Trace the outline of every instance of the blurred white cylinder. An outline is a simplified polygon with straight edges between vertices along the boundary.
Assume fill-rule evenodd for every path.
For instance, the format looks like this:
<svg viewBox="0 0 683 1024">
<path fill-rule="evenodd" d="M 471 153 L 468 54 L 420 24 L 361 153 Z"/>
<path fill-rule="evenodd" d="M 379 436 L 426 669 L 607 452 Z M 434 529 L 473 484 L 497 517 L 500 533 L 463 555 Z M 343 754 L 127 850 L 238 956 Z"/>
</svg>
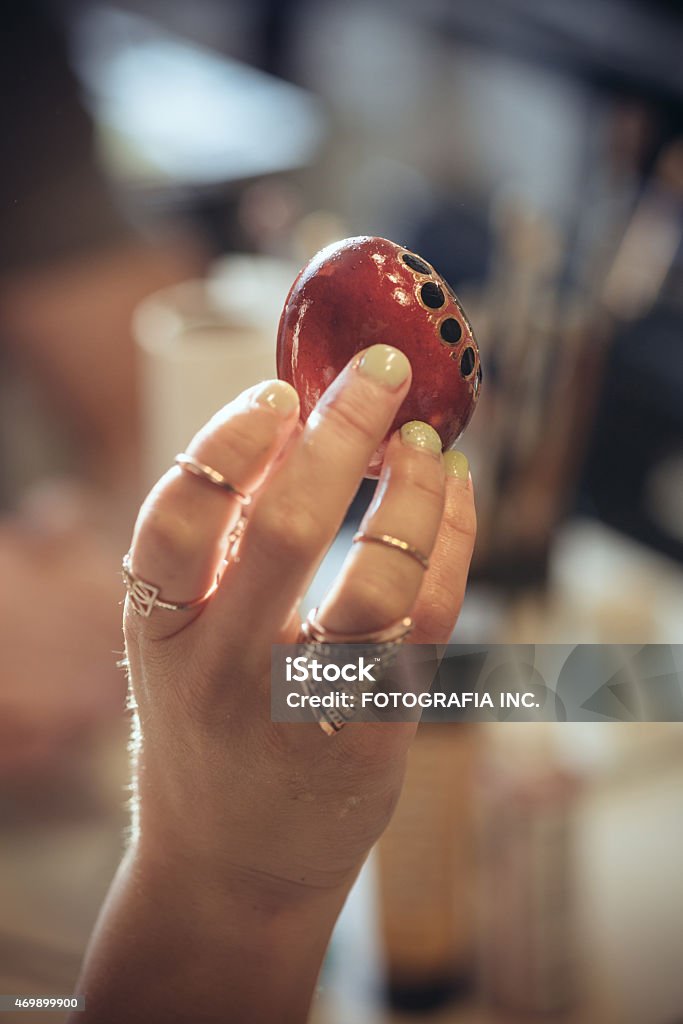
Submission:
<svg viewBox="0 0 683 1024">
<path fill-rule="evenodd" d="M 140 357 L 140 381 L 143 429 L 143 484 L 150 485 L 168 468 L 177 453 L 184 450 L 193 435 L 209 417 L 248 386 L 275 376 L 276 338 L 280 312 L 298 268 L 285 262 L 254 256 L 230 256 L 218 262 L 206 280 L 189 281 L 161 291 L 147 298 L 136 311 L 133 327 Z"/>
</svg>

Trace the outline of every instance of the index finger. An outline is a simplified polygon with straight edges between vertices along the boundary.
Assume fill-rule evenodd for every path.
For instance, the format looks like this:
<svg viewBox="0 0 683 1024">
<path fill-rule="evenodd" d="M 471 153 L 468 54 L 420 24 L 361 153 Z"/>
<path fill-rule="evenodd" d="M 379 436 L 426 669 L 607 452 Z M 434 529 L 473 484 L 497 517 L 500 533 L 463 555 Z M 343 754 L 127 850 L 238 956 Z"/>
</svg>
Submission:
<svg viewBox="0 0 683 1024">
<path fill-rule="evenodd" d="M 318 565 L 337 532 L 374 452 L 383 440 L 409 388 L 412 372 L 406 355 L 389 345 L 375 345 L 357 355 L 327 390 L 298 436 L 272 471 L 252 505 L 238 560 L 229 565 L 209 610 L 209 622 L 218 616 L 223 623 L 226 616 L 251 623 L 261 636 L 272 636 L 287 623 Z"/>
</svg>

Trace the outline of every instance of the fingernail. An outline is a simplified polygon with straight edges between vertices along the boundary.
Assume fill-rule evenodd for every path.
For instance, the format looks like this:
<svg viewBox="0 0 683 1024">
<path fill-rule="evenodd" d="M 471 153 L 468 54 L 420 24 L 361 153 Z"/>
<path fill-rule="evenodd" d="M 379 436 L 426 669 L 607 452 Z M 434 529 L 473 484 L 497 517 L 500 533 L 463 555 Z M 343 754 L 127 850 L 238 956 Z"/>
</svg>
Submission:
<svg viewBox="0 0 683 1024">
<path fill-rule="evenodd" d="M 467 458 L 461 451 L 455 450 L 445 452 L 444 459 L 447 474 L 455 477 L 463 481 L 467 481 L 469 476 L 469 463 Z"/>
<path fill-rule="evenodd" d="M 410 364 L 403 352 L 391 346 L 383 344 L 377 344 L 367 349 L 362 355 L 357 368 L 362 374 L 391 389 L 396 389 L 407 379 L 410 373 Z"/>
<path fill-rule="evenodd" d="M 265 383 L 255 395 L 255 400 L 258 404 L 268 406 L 284 417 L 290 416 L 298 407 L 299 399 L 296 390 L 287 382 L 279 380 L 273 380 Z"/>
<path fill-rule="evenodd" d="M 401 440 L 406 444 L 416 448 L 424 450 L 436 455 L 441 455 L 442 445 L 440 437 L 434 428 L 425 422 L 421 421 L 409 421 L 400 428 L 400 432 Z"/>
</svg>

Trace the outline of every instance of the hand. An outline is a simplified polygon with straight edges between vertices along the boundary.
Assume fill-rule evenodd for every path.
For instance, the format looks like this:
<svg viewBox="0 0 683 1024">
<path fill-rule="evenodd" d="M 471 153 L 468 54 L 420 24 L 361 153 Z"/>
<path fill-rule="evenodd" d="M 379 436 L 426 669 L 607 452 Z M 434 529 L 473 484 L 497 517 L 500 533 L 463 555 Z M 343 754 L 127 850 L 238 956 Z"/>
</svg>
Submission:
<svg viewBox="0 0 683 1024">
<path fill-rule="evenodd" d="M 399 792 L 413 725 L 352 725 L 330 739 L 315 725 L 273 724 L 268 713 L 271 644 L 296 641 L 300 625 L 297 607 L 319 563 L 338 530 L 370 458 L 384 436 L 410 386 L 410 367 L 403 353 L 377 345 L 356 358 L 331 385 L 305 426 L 299 425 L 297 393 L 280 381 L 251 389 L 217 415 L 191 442 L 188 452 L 224 475 L 237 489 L 254 495 L 238 556 L 228 562 L 216 592 L 204 605 L 182 612 L 154 609 L 149 619 L 137 615 L 127 600 L 124 622 L 132 690 L 138 709 L 137 793 L 139 824 L 112 913 L 145 931 L 140 901 L 148 903 L 148 914 L 164 916 L 164 962 L 173 961 L 184 982 L 175 995 L 180 999 L 191 980 L 180 968 L 185 943 L 197 941 L 210 959 L 206 934 L 229 946 L 232 919 L 241 958 L 231 997 L 249 1020 L 296 1020 L 310 993 L 332 924 L 365 856 L 388 822 Z M 399 536 L 432 559 L 428 573 L 403 553 L 373 544 L 355 545 L 318 614 L 330 630 L 357 634 L 383 628 L 409 613 L 415 621 L 414 641 L 447 642 L 459 611 L 475 535 L 473 495 L 463 455 L 442 456 L 437 434 L 425 425 L 415 425 L 390 439 L 377 492 L 362 529 Z M 135 575 L 158 586 L 163 600 L 183 603 L 208 591 L 220 568 L 227 538 L 241 511 L 237 499 L 176 467 L 162 478 L 143 505 L 134 533 L 130 559 Z M 284 918 L 301 938 L 298 953 L 285 934 L 274 958 L 284 976 L 301 980 L 289 1003 L 278 988 L 279 971 L 270 963 L 272 991 L 248 982 L 250 937 L 253 930 L 256 956 L 267 957 L 269 927 Z M 96 945 L 85 982 L 97 991 L 103 957 L 116 959 L 117 929 L 109 920 L 105 942 Z M 227 984 L 224 947 L 211 991 Z M 283 1014 L 272 1017 L 274 991 Z M 171 939 L 174 920 L 183 935 Z"/>
</svg>

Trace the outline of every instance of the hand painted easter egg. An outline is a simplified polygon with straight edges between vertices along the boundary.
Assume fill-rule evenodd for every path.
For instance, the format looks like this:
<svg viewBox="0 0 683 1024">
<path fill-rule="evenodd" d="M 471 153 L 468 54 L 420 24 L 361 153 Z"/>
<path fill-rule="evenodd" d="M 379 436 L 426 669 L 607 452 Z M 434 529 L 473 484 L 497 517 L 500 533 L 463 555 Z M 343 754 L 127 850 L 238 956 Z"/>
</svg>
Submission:
<svg viewBox="0 0 683 1024">
<path fill-rule="evenodd" d="M 360 236 L 336 242 L 315 255 L 294 281 L 283 310 L 278 333 L 277 375 L 292 384 L 300 395 L 302 420 L 306 420 L 324 391 L 355 353 L 380 342 L 401 349 L 412 363 L 412 384 L 387 436 L 370 461 L 367 476 L 378 476 L 388 435 L 410 419 L 430 422 L 439 434 L 445 449 L 452 446 L 466 427 L 476 406 L 482 377 L 478 347 L 469 322 L 453 290 L 429 263 L 405 248 L 381 237 Z"/>
</svg>

